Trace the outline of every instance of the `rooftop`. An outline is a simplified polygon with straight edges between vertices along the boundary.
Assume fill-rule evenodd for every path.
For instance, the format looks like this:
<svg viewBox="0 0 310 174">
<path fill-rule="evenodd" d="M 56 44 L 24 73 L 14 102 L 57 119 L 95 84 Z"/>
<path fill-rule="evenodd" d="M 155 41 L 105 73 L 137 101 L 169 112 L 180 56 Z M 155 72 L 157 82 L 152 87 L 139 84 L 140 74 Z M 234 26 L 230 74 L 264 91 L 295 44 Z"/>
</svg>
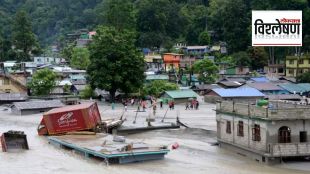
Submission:
<svg viewBox="0 0 310 174">
<path fill-rule="evenodd" d="M 28 98 L 27 94 L 17 93 L 0 93 L 0 101 L 24 101 L 28 99 Z"/>
<path fill-rule="evenodd" d="M 146 80 L 169 80 L 169 79 L 168 75 L 147 75 L 146 78 Z"/>
<path fill-rule="evenodd" d="M 201 89 L 199 90 L 210 89 L 221 88 L 219 85 L 215 84 L 204 84 L 200 85 L 196 85 L 191 88 L 194 89 Z"/>
<path fill-rule="evenodd" d="M 285 89 L 281 88 L 278 86 L 272 83 L 268 82 L 255 82 L 253 83 L 248 83 L 247 85 L 261 91 L 281 91 Z"/>
<path fill-rule="evenodd" d="M 222 81 L 217 83 L 219 84 L 226 87 L 238 87 L 243 85 L 244 84 L 234 81 Z"/>
<path fill-rule="evenodd" d="M 253 118 L 257 119 L 268 120 L 287 120 L 306 119 L 310 119 L 310 109 L 309 105 L 298 105 L 294 104 L 286 103 L 282 101 L 275 101 L 269 102 L 269 106 L 267 107 L 263 107 L 255 105 L 255 103 L 237 103 L 230 101 L 222 101 L 217 103 L 216 110 L 218 112 L 223 112 L 229 114 L 235 114 Z"/>
<path fill-rule="evenodd" d="M 61 107 L 65 105 L 59 100 L 39 100 L 41 101 L 37 101 L 21 102 L 14 102 L 13 105 L 14 106 L 18 109 L 21 110 L 26 110 L 37 109 L 48 108 L 52 108 Z"/>
<path fill-rule="evenodd" d="M 245 88 L 239 88 L 227 89 L 219 88 L 211 89 L 220 96 L 225 98 L 226 97 L 261 97 L 266 96 L 258 90 L 254 88 L 247 87 Z"/>
<path fill-rule="evenodd" d="M 269 80 L 265 77 L 254 77 L 249 79 L 253 80 L 251 81 L 258 82 L 269 82 Z"/>
<path fill-rule="evenodd" d="M 194 49 L 206 49 L 209 47 L 207 46 L 186 46 L 188 47 L 184 47 L 189 50 Z"/>
<path fill-rule="evenodd" d="M 280 94 L 278 95 L 267 95 L 266 98 L 268 98 L 270 100 L 301 100 L 302 98 L 300 95 L 296 94 Z"/>
<path fill-rule="evenodd" d="M 291 93 L 300 93 L 309 92 L 310 90 L 310 83 L 301 83 L 297 84 L 287 83 L 285 84 L 279 84 L 280 87 L 290 92 Z"/>
<path fill-rule="evenodd" d="M 196 93 L 192 90 L 189 89 L 185 90 L 177 90 L 169 91 L 165 91 L 166 94 L 170 96 L 170 97 L 175 99 L 182 98 L 196 98 L 198 96 L 197 93 Z"/>
</svg>

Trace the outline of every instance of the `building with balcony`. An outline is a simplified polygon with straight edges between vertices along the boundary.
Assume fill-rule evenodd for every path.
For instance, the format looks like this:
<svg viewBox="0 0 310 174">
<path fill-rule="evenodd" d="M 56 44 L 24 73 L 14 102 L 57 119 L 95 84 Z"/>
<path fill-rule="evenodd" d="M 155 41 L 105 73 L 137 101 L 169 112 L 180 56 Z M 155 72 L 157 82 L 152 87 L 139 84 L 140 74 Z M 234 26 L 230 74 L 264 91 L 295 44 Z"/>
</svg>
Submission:
<svg viewBox="0 0 310 174">
<path fill-rule="evenodd" d="M 310 71 L 310 55 L 308 54 L 304 55 L 299 58 L 298 56 L 287 56 L 286 59 L 286 76 L 291 77 L 296 77 L 296 76 L 306 72 Z M 298 74 L 297 72 L 298 70 Z"/>
<path fill-rule="evenodd" d="M 216 112 L 217 130 L 217 137 L 220 147 L 231 150 L 241 155 L 246 156 L 260 162 L 268 164 L 279 163 L 282 159 L 292 157 L 305 157 L 310 156 L 310 146 L 309 139 L 310 137 L 308 133 L 310 130 L 310 107 L 307 105 L 297 105 L 276 101 L 269 101 L 269 107 L 260 107 L 250 103 L 237 103 L 230 101 L 217 102 Z"/>
</svg>

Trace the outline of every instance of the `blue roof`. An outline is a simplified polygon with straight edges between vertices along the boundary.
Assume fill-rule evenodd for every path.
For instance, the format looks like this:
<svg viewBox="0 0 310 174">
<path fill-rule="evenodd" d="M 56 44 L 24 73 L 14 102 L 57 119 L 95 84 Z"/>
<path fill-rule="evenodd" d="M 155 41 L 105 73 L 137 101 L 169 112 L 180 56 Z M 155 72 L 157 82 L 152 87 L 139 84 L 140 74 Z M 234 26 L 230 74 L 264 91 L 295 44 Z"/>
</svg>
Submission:
<svg viewBox="0 0 310 174">
<path fill-rule="evenodd" d="M 220 96 L 223 97 L 261 97 L 266 96 L 258 90 L 254 88 L 248 87 L 244 87 L 246 88 L 237 88 L 227 89 L 219 88 L 211 89 Z"/>
<path fill-rule="evenodd" d="M 254 81 L 257 82 L 269 82 L 269 80 L 265 77 L 254 77 L 250 79 Z"/>
<path fill-rule="evenodd" d="M 294 93 L 294 92 L 298 93 L 309 92 L 310 90 L 310 83 L 300 83 L 296 84 L 288 83 L 286 84 L 279 84 L 280 87 L 290 92 L 290 93 Z"/>
</svg>

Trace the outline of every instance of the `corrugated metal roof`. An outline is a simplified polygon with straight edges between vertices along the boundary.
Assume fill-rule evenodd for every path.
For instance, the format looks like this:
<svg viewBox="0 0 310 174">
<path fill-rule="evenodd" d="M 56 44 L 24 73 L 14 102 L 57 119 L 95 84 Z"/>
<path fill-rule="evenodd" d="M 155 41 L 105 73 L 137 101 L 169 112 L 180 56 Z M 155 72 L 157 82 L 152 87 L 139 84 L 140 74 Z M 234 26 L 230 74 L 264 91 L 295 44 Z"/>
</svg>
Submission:
<svg viewBox="0 0 310 174">
<path fill-rule="evenodd" d="M 290 92 L 290 93 L 294 93 L 294 92 L 298 93 L 309 92 L 310 90 L 310 83 L 303 83 L 295 84 L 287 83 L 285 84 L 279 84 L 280 87 Z"/>
<path fill-rule="evenodd" d="M 299 100 L 303 98 L 299 95 L 297 94 L 281 94 L 279 95 L 267 95 L 266 98 L 268 98 L 270 100 Z"/>
<path fill-rule="evenodd" d="M 245 83 L 247 81 L 243 78 L 233 77 L 228 77 L 226 78 L 225 79 L 225 80 L 230 81 L 242 83 Z"/>
<path fill-rule="evenodd" d="M 146 78 L 146 80 L 169 80 L 169 79 L 168 75 L 147 75 Z"/>
<path fill-rule="evenodd" d="M 261 97 L 266 96 L 258 90 L 254 88 L 249 87 L 247 88 L 243 88 L 225 89 L 221 88 L 211 89 L 220 96 L 223 97 Z"/>
<path fill-rule="evenodd" d="M 28 99 L 28 98 L 27 94 L 17 93 L 0 93 L 0 101 L 23 101 Z"/>
<path fill-rule="evenodd" d="M 242 86 L 242 84 L 238 82 L 232 81 L 220 81 L 222 82 L 218 82 L 218 84 L 228 87 L 237 87 Z"/>
<path fill-rule="evenodd" d="M 79 75 L 81 74 L 77 75 L 69 75 L 70 79 L 73 80 L 86 80 L 85 76 L 83 75 Z"/>
<path fill-rule="evenodd" d="M 65 105 L 59 100 L 40 100 L 42 101 L 37 101 L 21 102 L 14 102 L 13 105 L 14 106 L 18 109 L 21 110 L 31 109 L 35 109 L 52 108 L 61 107 Z"/>
<path fill-rule="evenodd" d="M 219 85 L 215 84 L 205 84 L 201 85 L 196 85 L 196 88 L 201 90 L 210 89 L 221 88 Z"/>
<path fill-rule="evenodd" d="M 253 81 L 258 82 L 269 82 L 269 80 L 265 77 L 254 77 L 250 79 Z"/>
<path fill-rule="evenodd" d="M 170 96 L 170 97 L 175 99 L 180 98 L 196 98 L 198 96 L 197 93 L 196 93 L 192 90 L 188 89 L 190 90 L 180 90 L 166 91 L 165 93 Z"/>
<path fill-rule="evenodd" d="M 261 91 L 272 91 L 279 90 L 277 91 L 285 90 L 276 85 L 272 83 L 266 82 L 255 82 L 253 83 L 248 83 L 247 85 Z"/>
</svg>

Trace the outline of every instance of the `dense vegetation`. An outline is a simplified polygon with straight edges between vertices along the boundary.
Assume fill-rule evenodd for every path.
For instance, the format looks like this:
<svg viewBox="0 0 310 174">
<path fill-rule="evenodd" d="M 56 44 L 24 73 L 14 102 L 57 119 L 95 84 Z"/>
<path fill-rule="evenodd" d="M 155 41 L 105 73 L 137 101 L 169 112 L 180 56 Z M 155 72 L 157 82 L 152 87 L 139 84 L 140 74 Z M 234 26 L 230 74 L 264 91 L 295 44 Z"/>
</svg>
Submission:
<svg viewBox="0 0 310 174">
<path fill-rule="evenodd" d="M 262 10 L 266 9 L 279 10 L 303 10 L 303 24 L 304 44 L 303 51 L 309 51 L 310 41 L 310 13 L 309 2 L 306 0 L 121 0 L 39 0 L 0 0 L 0 41 L 5 42 L 8 46 L 8 41 L 12 41 L 14 26 L 16 12 L 22 9 L 26 11 L 32 23 L 32 27 L 42 48 L 55 44 L 63 46 L 66 34 L 84 28 L 91 30 L 95 29 L 98 24 L 112 24 L 116 27 L 124 27 L 134 29 L 137 33 L 137 46 L 155 48 L 163 47 L 170 49 L 174 43 L 180 42 L 190 44 L 188 45 L 214 43 L 225 40 L 228 44 L 228 50 L 230 54 L 242 51 L 249 51 L 251 31 L 250 30 L 251 10 Z M 276 48 L 274 52 L 276 56 L 283 57 L 284 55 L 293 53 L 296 49 L 280 48 Z M 106 12 L 110 9 L 114 9 L 112 14 Z"/>
</svg>

